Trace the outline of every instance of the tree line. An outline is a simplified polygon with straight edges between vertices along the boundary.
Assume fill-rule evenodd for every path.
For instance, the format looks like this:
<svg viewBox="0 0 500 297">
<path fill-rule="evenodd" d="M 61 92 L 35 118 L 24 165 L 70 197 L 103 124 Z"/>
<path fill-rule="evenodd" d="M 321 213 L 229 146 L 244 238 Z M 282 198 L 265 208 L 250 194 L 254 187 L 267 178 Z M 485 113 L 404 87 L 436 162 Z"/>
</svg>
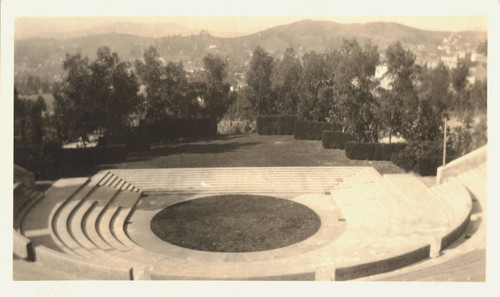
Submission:
<svg viewBox="0 0 500 297">
<path fill-rule="evenodd" d="M 258 47 L 254 50 L 247 78 L 247 87 L 243 92 L 255 115 L 273 115 L 280 114 L 295 115 L 304 120 L 325 121 L 341 124 L 345 131 L 364 141 L 377 141 L 380 134 L 399 135 L 409 141 L 422 141 L 433 140 L 442 133 L 443 118 L 451 113 L 467 124 L 476 113 L 487 109 L 486 82 L 477 81 L 472 84 L 468 80 L 471 61 L 466 58 L 459 60 L 456 68 L 450 69 L 442 62 L 433 68 L 417 64 L 415 54 L 403 48 L 399 41 L 388 46 L 384 53 L 384 64 L 388 67 L 385 76 L 390 83 L 385 89 L 375 75 L 377 67 L 382 63 L 377 47 L 368 42 L 363 48 L 355 39 L 345 39 L 339 49 L 324 53 L 309 52 L 303 55 L 301 59 L 296 56 L 293 49 L 288 48 L 281 59 L 275 59 L 263 49 Z"/>
<path fill-rule="evenodd" d="M 228 82 L 228 59 L 209 54 L 203 58 L 203 71 L 192 74 L 186 72 L 181 62 L 163 62 L 154 46 L 144 50 L 143 58 L 132 63 L 122 60 L 107 47 L 99 48 L 95 59 L 67 54 L 63 67 L 67 74 L 62 82 L 52 87 L 55 103 L 54 115 L 45 121 L 50 137 L 62 142 L 80 140 L 88 143 L 90 135 L 97 135 L 118 143 L 127 132 L 132 121 L 140 119 L 142 124 L 156 124 L 168 118 L 211 117 L 219 120 L 229 113 L 241 117 L 254 118 L 258 115 L 294 115 L 300 119 L 341 124 L 345 132 L 355 135 L 361 141 L 377 141 L 380 135 L 397 135 L 414 142 L 433 140 L 442 133 L 442 118 L 451 112 L 467 124 L 475 113 L 486 109 L 486 82 L 477 81 L 472 84 L 468 79 L 471 63 L 470 59 L 461 59 L 455 69 L 448 69 L 442 62 L 433 68 L 417 64 L 415 54 L 403 48 L 399 41 L 389 45 L 381 57 L 377 47 L 369 42 L 362 47 L 355 39 L 345 39 L 340 48 L 322 53 L 310 52 L 298 57 L 292 48 L 287 49 L 280 59 L 275 58 L 259 46 L 255 47 L 246 76 L 246 87 L 233 91 Z M 40 142 L 40 115 L 45 108 L 41 101 L 32 106 L 16 97 L 15 112 L 15 134 L 25 146 L 30 146 L 30 142 Z M 385 76 L 391 82 L 385 89 L 375 75 L 377 67 L 383 63 L 388 67 Z"/>
<path fill-rule="evenodd" d="M 106 46 L 97 50 L 97 58 L 93 61 L 79 55 L 67 55 L 64 65 L 67 75 L 63 82 L 53 91 L 55 102 L 54 121 L 59 138 L 65 141 L 80 139 L 87 143 L 89 135 L 98 135 L 112 142 L 119 142 L 128 131 L 131 121 L 140 120 L 142 124 L 157 124 L 169 118 L 212 117 L 221 119 L 231 102 L 230 85 L 225 81 L 227 61 L 219 56 L 208 55 L 203 58 L 205 70 L 198 74 L 196 79 L 189 79 L 181 62 L 169 62 L 164 65 L 155 47 L 151 47 L 144 51 L 143 59 L 137 60 L 133 64 L 122 60 Z"/>
</svg>

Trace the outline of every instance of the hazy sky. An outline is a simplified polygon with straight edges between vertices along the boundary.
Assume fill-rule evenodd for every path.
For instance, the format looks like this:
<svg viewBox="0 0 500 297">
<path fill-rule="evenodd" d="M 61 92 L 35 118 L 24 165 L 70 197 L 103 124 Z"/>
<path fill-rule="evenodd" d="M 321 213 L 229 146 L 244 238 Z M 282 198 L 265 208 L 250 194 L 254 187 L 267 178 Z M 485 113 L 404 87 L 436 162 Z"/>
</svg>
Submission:
<svg viewBox="0 0 500 297">
<path fill-rule="evenodd" d="M 222 32 L 246 34 L 257 32 L 275 26 L 290 23 L 304 19 L 328 20 L 343 23 L 364 23 L 374 21 L 387 21 L 396 22 L 422 29 L 431 30 L 457 31 L 468 30 L 487 30 L 487 17 L 481 16 L 434 16 L 430 17 L 408 16 L 357 16 L 276 16 L 162 16 L 132 17 L 115 17 L 17 17 L 16 22 L 16 34 L 23 35 L 27 32 L 31 35 L 41 32 L 65 32 L 85 30 L 118 22 L 161 23 L 176 23 L 189 28 L 204 29 L 213 32 Z"/>
</svg>

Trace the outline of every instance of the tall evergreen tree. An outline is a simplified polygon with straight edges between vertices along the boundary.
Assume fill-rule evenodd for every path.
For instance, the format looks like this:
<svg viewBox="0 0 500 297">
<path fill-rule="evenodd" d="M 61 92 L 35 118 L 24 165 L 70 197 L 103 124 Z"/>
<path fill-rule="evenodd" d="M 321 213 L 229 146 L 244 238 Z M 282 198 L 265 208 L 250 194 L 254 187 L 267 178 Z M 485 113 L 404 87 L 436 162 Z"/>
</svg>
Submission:
<svg viewBox="0 0 500 297">
<path fill-rule="evenodd" d="M 275 103 L 272 92 L 272 84 L 271 80 L 274 64 L 274 59 L 265 50 L 258 46 L 255 49 L 250 64 L 250 69 L 247 74 L 248 94 L 248 99 L 259 116 L 260 115 L 275 114 Z"/>
</svg>

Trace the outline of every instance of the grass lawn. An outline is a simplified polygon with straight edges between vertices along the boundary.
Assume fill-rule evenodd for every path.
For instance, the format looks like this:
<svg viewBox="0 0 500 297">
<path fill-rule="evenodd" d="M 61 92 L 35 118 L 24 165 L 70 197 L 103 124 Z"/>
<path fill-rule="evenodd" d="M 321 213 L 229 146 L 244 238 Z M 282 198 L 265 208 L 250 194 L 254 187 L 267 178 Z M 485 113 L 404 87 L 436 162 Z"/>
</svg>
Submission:
<svg viewBox="0 0 500 297">
<path fill-rule="evenodd" d="M 170 243 L 187 248 L 205 251 L 220 252 L 256 252 L 284 247 L 304 240 L 316 233 L 320 229 L 321 221 L 317 214 L 306 206 L 289 200 L 266 196 L 248 195 L 221 195 L 185 201 L 166 208 L 155 215 L 151 221 L 151 229 L 159 238 Z M 344 224 L 339 224 L 339 229 L 345 228 Z"/>
<path fill-rule="evenodd" d="M 208 138 L 183 140 L 178 143 L 153 145 L 149 151 L 129 153 L 127 161 L 123 163 L 101 165 L 99 169 L 118 168 L 122 169 L 135 168 L 170 168 L 193 167 L 260 167 L 299 166 L 372 166 L 382 174 L 391 173 L 404 173 L 404 170 L 389 161 L 377 161 L 351 160 L 346 157 L 344 150 L 330 149 L 323 149 L 321 141 L 307 140 L 294 140 L 293 135 L 279 136 L 262 136 L 255 134 L 247 135 L 223 136 Z"/>
</svg>

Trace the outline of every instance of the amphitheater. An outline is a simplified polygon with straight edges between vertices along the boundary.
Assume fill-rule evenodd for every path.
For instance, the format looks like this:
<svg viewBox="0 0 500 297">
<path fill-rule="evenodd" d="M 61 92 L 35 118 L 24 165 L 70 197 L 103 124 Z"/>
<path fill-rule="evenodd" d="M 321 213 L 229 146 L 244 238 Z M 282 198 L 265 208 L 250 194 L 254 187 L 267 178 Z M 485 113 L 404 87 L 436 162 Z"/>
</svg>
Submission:
<svg viewBox="0 0 500 297">
<path fill-rule="evenodd" d="M 47 278 L 105 280 L 397 280 L 486 281 L 486 206 L 487 150 L 485 146 L 438 169 L 435 185 L 429 187 L 412 174 L 381 174 L 371 167 L 317 167 L 138 169 L 123 169 L 103 170 L 90 177 L 60 179 L 44 192 L 39 192 L 22 182 L 14 183 L 14 256 L 21 264 L 37 267 L 42 280 L 46 272 Z M 321 221 L 319 229 L 306 239 L 283 247 L 253 252 L 212 252 L 186 248 L 161 240 L 151 231 L 150 223 L 155 214 L 170 206 L 192 200 L 222 195 L 243 195 L 247 194 L 272 196 L 304 205 L 317 214 Z"/>
</svg>

